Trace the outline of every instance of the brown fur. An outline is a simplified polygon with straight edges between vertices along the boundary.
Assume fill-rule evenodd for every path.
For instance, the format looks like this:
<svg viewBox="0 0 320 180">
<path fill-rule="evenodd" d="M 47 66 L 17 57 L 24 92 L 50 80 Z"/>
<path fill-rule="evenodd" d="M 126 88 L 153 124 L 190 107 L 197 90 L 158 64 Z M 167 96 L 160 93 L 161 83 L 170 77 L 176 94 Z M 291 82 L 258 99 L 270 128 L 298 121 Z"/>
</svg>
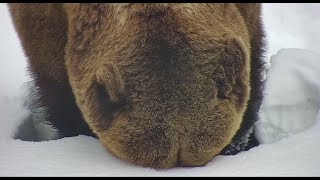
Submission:
<svg viewBox="0 0 320 180">
<path fill-rule="evenodd" d="M 251 73 L 261 71 L 261 45 L 262 31 L 260 27 L 260 5 L 251 4 L 128 4 L 39 4 L 35 5 L 23 4 L 10 4 L 10 10 L 18 33 L 30 63 L 30 69 L 40 90 L 41 101 L 50 111 L 48 119 L 66 135 L 90 134 L 81 118 L 81 113 L 85 121 L 107 149 L 116 156 L 135 164 L 157 168 L 167 168 L 177 166 L 200 166 L 205 164 L 229 145 L 243 123 L 243 116 L 249 112 L 247 104 L 254 94 L 258 105 L 254 105 L 253 109 L 260 106 L 260 90 L 253 86 L 259 83 L 260 76 Z"/>
</svg>

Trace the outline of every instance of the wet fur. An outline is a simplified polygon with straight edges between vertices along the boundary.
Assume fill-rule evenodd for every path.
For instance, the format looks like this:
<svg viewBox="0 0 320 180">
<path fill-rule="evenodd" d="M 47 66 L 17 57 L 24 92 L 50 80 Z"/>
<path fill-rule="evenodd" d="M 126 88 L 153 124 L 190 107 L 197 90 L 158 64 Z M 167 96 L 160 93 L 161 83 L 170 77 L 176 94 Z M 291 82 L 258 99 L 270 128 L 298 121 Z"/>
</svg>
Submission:
<svg viewBox="0 0 320 180">
<path fill-rule="evenodd" d="M 239 145 L 254 125 L 261 102 L 263 84 L 261 74 L 264 69 L 262 58 L 263 50 L 263 35 L 259 4 L 183 4 L 177 5 L 157 4 L 34 4 L 9 4 L 14 24 L 29 62 L 29 68 L 39 92 L 39 103 L 48 109 L 47 119 L 64 136 L 74 136 L 80 134 L 97 136 L 107 149 L 116 156 L 139 165 L 157 168 L 167 168 L 179 165 L 184 166 L 200 166 L 205 164 L 218 154 L 234 154 L 257 145 L 257 141 L 253 138 L 250 142 L 239 149 Z"/>
</svg>

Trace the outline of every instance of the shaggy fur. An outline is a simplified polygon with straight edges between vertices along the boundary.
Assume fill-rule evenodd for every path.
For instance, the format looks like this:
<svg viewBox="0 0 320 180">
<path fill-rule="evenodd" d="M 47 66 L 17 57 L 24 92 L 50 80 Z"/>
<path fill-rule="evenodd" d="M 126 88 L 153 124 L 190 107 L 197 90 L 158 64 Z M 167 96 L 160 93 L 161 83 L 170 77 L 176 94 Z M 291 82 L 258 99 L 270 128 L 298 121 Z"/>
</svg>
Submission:
<svg viewBox="0 0 320 180">
<path fill-rule="evenodd" d="M 261 103 L 262 93 L 261 73 L 263 69 L 261 57 L 263 45 L 262 41 L 263 35 L 260 19 L 260 4 L 135 4 L 127 3 L 125 4 L 10 4 L 13 21 L 30 64 L 30 70 L 38 87 L 41 105 L 47 108 L 48 114 L 47 120 L 65 136 L 72 136 L 80 134 L 97 136 L 106 149 L 117 157 L 138 165 L 160 168 L 168 168 L 176 166 L 202 166 L 219 154 L 232 154 L 248 149 L 247 143 L 242 149 L 238 146 L 252 129 Z M 251 145 L 257 145 L 255 140 Z"/>
</svg>

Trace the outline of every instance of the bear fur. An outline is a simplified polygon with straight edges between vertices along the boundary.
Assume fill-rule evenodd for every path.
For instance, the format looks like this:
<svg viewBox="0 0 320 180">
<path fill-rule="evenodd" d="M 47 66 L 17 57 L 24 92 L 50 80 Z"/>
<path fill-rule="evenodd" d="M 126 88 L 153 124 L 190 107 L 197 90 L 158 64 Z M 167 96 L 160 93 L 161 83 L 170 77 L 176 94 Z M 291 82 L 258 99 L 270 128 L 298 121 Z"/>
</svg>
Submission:
<svg viewBox="0 0 320 180">
<path fill-rule="evenodd" d="M 264 66 L 262 55 L 264 46 L 260 4 L 213 4 L 174 4 L 166 3 L 136 4 L 132 3 L 114 4 L 55 4 L 8 4 L 14 25 L 29 63 L 29 69 L 35 83 L 38 96 L 37 103 L 46 109 L 45 119 L 55 127 L 63 137 L 74 136 L 81 134 L 97 137 L 110 153 L 133 164 L 161 169 L 179 166 L 203 166 L 218 154 L 234 154 L 258 145 L 252 132 L 257 119 L 262 97 L 263 84 L 262 77 Z"/>
</svg>

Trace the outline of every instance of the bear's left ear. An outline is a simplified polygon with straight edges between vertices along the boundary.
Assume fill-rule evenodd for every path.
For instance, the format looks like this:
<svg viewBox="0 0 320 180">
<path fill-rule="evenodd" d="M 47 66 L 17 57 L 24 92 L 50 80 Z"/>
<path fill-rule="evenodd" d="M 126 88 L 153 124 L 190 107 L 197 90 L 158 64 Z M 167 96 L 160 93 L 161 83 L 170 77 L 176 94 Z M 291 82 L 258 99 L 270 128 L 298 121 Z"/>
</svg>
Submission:
<svg viewBox="0 0 320 180">
<path fill-rule="evenodd" d="M 231 100 L 235 103 L 237 107 L 243 107 L 249 95 L 250 83 L 250 59 L 249 55 L 250 49 L 244 42 L 241 38 L 233 37 L 228 37 L 221 42 L 223 45 L 219 52 L 219 56 L 217 59 L 217 68 L 214 76 L 217 89 L 217 95 L 216 93 L 218 99 L 227 99 Z"/>
<path fill-rule="evenodd" d="M 118 103 L 124 98 L 125 94 L 125 88 L 123 80 L 119 71 L 119 69 L 115 64 L 111 63 L 108 63 L 100 67 L 96 73 L 96 77 L 97 83 L 105 89 L 107 94 L 108 94 L 110 99 L 109 100 L 113 103 Z"/>
<path fill-rule="evenodd" d="M 251 55 L 247 52 L 250 52 L 250 47 L 247 47 L 243 40 L 241 38 L 237 37 L 233 37 L 231 38 L 227 38 L 229 39 L 225 40 L 225 50 L 226 56 L 225 58 L 230 61 L 230 58 L 241 60 L 244 62 L 248 62 L 250 59 L 249 55 Z"/>
</svg>

